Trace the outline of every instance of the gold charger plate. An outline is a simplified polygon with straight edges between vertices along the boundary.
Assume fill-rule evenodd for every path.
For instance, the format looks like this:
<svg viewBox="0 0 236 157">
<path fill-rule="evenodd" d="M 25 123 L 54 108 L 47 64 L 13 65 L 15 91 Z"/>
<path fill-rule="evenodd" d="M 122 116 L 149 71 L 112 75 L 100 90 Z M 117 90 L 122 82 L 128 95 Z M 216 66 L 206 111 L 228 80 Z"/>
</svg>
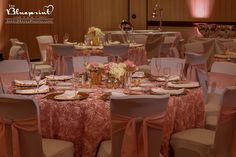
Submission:
<svg viewBox="0 0 236 157">
<path fill-rule="evenodd" d="M 60 101 L 68 101 L 81 100 L 85 99 L 89 97 L 89 94 L 87 93 L 78 92 L 76 96 L 72 98 L 60 98 L 56 96 L 58 96 L 64 93 L 65 92 L 52 92 L 54 93 L 47 94 L 44 98 L 55 100 Z"/>
</svg>

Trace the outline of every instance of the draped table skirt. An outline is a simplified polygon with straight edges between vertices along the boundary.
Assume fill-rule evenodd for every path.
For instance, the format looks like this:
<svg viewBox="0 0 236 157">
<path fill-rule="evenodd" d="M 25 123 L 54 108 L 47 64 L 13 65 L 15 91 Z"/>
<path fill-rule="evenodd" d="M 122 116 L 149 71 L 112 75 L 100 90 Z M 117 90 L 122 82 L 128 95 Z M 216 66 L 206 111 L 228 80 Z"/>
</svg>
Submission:
<svg viewBox="0 0 236 157">
<path fill-rule="evenodd" d="M 36 96 L 36 100 L 39 102 L 41 125 L 43 137 L 60 139 L 70 141 L 75 144 L 75 157 L 95 157 L 99 144 L 104 140 L 109 140 L 111 136 L 110 109 L 109 102 L 98 98 L 103 94 L 102 89 L 98 89 L 97 92 L 90 94 L 89 98 L 81 101 L 57 101 L 50 99 L 44 98 L 44 96 Z M 168 103 L 167 114 L 163 131 L 163 135 L 161 151 L 164 155 L 164 157 L 168 157 L 169 155 L 170 146 L 169 142 L 172 134 L 186 129 L 195 128 L 204 128 L 204 104 L 203 93 L 201 88 L 188 90 L 186 95 L 178 96 L 171 96 Z"/>
</svg>

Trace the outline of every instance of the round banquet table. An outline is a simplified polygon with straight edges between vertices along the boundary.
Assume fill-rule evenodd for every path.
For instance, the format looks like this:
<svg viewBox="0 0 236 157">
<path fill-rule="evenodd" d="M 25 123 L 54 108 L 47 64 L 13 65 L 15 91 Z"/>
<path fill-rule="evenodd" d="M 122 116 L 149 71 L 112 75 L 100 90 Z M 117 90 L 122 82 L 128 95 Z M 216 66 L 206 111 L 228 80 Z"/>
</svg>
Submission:
<svg viewBox="0 0 236 157">
<path fill-rule="evenodd" d="M 60 139 L 73 142 L 75 146 L 75 157 L 95 157 L 100 144 L 103 140 L 107 140 L 111 138 L 110 108 L 109 101 L 100 98 L 104 93 L 104 88 L 94 88 L 97 90 L 90 94 L 88 98 L 83 100 L 67 101 L 57 101 L 47 97 L 44 95 L 33 96 L 38 103 L 40 111 L 41 130 L 44 138 Z M 169 157 L 170 146 L 169 142 L 172 134 L 190 128 L 200 128 L 204 127 L 204 102 L 202 88 L 195 88 L 193 89 L 187 89 L 187 94 L 178 96 L 171 96 L 168 103 L 166 119 L 164 124 L 161 151 L 165 157 Z"/>
</svg>

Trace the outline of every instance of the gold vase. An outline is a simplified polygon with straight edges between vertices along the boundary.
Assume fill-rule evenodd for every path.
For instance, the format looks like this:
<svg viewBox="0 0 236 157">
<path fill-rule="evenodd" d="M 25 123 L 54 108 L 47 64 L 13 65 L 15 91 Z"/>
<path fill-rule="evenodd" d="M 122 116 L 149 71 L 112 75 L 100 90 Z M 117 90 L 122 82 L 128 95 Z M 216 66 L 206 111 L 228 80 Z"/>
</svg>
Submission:
<svg viewBox="0 0 236 157">
<path fill-rule="evenodd" d="M 97 71 L 90 71 L 91 84 L 94 85 L 100 85 L 102 81 L 102 72 L 99 70 L 95 70 Z"/>
<path fill-rule="evenodd" d="M 92 40 L 92 45 L 95 46 L 99 46 L 100 45 L 100 41 L 99 37 L 93 37 Z"/>
</svg>

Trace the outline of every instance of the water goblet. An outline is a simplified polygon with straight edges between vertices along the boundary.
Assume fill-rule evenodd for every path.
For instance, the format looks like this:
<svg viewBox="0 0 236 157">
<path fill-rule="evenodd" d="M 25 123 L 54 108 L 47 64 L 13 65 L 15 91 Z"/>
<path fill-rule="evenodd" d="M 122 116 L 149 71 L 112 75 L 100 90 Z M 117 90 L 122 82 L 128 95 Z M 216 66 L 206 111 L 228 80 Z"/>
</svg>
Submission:
<svg viewBox="0 0 236 157">
<path fill-rule="evenodd" d="M 58 35 L 56 34 L 52 37 L 54 37 L 54 43 L 57 44 L 58 42 Z"/>
<path fill-rule="evenodd" d="M 169 67 L 165 67 L 164 69 L 163 67 L 163 73 L 165 80 L 165 87 L 167 87 L 167 84 L 169 80 L 170 74 L 170 68 Z"/>
<path fill-rule="evenodd" d="M 179 75 L 180 80 L 184 79 L 183 78 L 183 63 L 177 63 L 177 71 Z"/>
<path fill-rule="evenodd" d="M 161 64 L 161 60 L 158 61 L 157 57 L 156 59 L 155 57 L 155 62 L 154 62 L 157 74 L 157 76 L 160 76 Z"/>
<path fill-rule="evenodd" d="M 35 69 L 34 72 L 34 78 L 37 84 L 37 95 L 39 92 L 39 85 L 41 78 L 41 70 Z"/>
<path fill-rule="evenodd" d="M 66 32 L 63 38 L 63 41 L 64 43 L 69 41 L 69 34 L 67 33 Z"/>
</svg>

